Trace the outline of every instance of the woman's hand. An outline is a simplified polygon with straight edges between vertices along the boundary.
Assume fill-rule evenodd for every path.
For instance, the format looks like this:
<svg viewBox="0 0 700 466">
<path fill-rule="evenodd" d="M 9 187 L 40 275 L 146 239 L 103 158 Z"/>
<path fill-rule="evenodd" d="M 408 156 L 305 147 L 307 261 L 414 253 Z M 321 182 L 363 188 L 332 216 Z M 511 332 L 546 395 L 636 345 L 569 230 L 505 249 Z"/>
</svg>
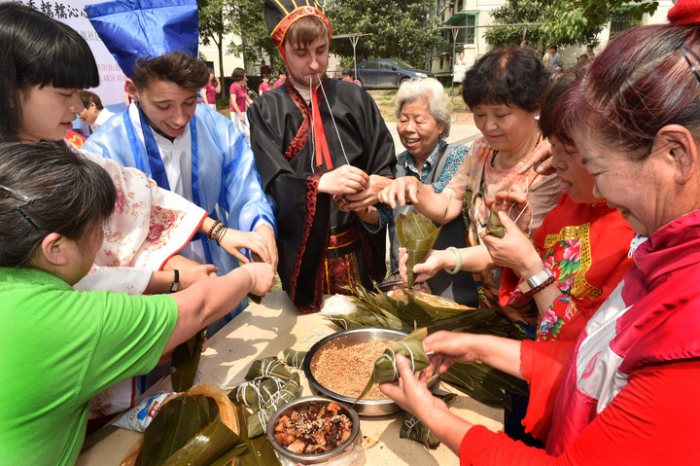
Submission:
<svg viewBox="0 0 700 466">
<path fill-rule="evenodd" d="M 379 201 L 383 203 L 388 204 L 395 209 L 397 205 L 404 206 L 408 203 L 413 204 L 418 204 L 418 194 L 421 189 L 422 185 L 418 179 L 412 176 L 404 176 L 392 180 L 384 189 L 379 192 L 378 197 Z"/>
<path fill-rule="evenodd" d="M 327 193 L 333 195 L 343 195 L 354 194 L 362 191 L 367 188 L 369 181 L 369 176 L 362 170 L 356 167 L 349 165 L 343 165 L 335 169 L 322 175 L 319 180 L 318 187 L 319 192 Z"/>
<path fill-rule="evenodd" d="M 505 235 L 501 238 L 483 233 L 481 237 L 482 242 L 486 247 L 494 262 L 498 266 L 510 268 L 520 277 L 528 277 L 536 273 L 544 268 L 544 264 L 528 236 L 524 234 L 504 211 L 498 211 L 499 218 L 505 229 Z"/>
<path fill-rule="evenodd" d="M 423 263 L 415 264 L 413 268 L 414 276 L 414 282 L 419 283 L 424 282 L 433 277 L 439 272 L 450 266 L 450 259 L 452 259 L 451 266 L 453 269 L 456 262 L 454 255 L 450 251 L 442 250 L 430 250 Z M 407 269 L 408 253 L 406 248 L 401 247 L 399 250 L 399 272 L 402 280 L 407 281 Z"/>
<path fill-rule="evenodd" d="M 401 408 L 414 414 L 427 425 L 430 425 L 445 412 L 448 411 L 447 405 L 440 399 L 432 395 L 427 386 L 428 375 L 425 371 L 420 373 L 417 378 L 412 371 L 408 361 L 403 355 L 396 355 L 396 364 L 400 377 L 401 384 L 399 381 L 379 384 L 380 391 L 396 402 Z"/>
<path fill-rule="evenodd" d="M 528 156 L 517 164 L 516 168 L 517 174 L 524 174 L 532 168 L 537 173 L 543 175 L 548 175 L 552 174 L 556 171 L 552 165 L 552 156 L 551 145 L 548 139 L 543 139 Z"/>
<path fill-rule="evenodd" d="M 250 275 L 251 281 L 250 293 L 258 296 L 262 296 L 271 290 L 274 284 L 275 271 L 270 264 L 257 262 L 259 263 L 251 263 L 243 265 L 239 268 L 246 271 Z"/>
<path fill-rule="evenodd" d="M 256 231 L 252 232 L 245 232 L 233 229 L 227 227 L 220 239 L 219 244 L 224 250 L 238 259 L 243 264 L 251 262 L 239 249 L 248 249 L 255 255 L 261 259 L 261 261 L 269 263 L 271 259 L 264 236 Z"/>
</svg>

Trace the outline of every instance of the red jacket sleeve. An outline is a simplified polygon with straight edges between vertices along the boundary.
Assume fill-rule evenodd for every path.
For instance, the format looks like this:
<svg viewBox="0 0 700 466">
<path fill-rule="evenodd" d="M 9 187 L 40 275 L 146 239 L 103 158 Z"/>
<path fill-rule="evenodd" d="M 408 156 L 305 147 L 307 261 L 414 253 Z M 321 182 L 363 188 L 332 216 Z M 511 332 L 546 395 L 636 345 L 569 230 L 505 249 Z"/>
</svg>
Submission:
<svg viewBox="0 0 700 466">
<path fill-rule="evenodd" d="M 476 426 L 469 430 L 462 442 L 460 452 L 460 465 L 588 465 L 658 465 L 662 464 L 681 465 L 700 464 L 700 449 L 697 445 L 697 414 L 700 410 L 700 384 L 695 382 L 700 379 L 700 359 L 647 367 L 635 372 L 630 376 L 628 385 L 618 394 L 607 408 L 585 428 L 577 440 L 559 457 L 549 457 L 544 450 L 526 446 L 509 438 L 502 433 L 494 433 L 481 426 Z"/>
</svg>

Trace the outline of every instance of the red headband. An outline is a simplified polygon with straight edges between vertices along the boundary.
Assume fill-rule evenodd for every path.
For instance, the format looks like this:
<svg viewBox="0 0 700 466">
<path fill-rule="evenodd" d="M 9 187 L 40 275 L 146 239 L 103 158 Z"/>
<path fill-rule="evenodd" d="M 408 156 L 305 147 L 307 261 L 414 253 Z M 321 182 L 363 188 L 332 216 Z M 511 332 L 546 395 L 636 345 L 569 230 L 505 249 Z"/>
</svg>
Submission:
<svg viewBox="0 0 700 466">
<path fill-rule="evenodd" d="M 676 25 L 696 25 L 700 24 L 700 0 L 679 0 L 668 12 L 667 17 L 670 22 Z"/>
<path fill-rule="evenodd" d="M 310 6 L 303 6 L 294 10 L 281 21 L 270 34 L 272 39 L 273 43 L 279 47 L 282 47 L 286 34 L 290 27 L 300 18 L 308 16 L 315 16 L 322 20 L 326 24 L 329 34 L 329 38 L 333 36 L 331 23 L 321 10 L 315 8 Z"/>
</svg>

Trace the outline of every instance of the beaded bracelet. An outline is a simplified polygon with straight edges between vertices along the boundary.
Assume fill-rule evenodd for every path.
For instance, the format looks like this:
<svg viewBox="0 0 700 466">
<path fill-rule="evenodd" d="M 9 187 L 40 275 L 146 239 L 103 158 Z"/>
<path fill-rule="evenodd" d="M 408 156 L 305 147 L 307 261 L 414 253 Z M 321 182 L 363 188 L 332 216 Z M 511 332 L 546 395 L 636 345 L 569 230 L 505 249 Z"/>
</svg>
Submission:
<svg viewBox="0 0 700 466">
<path fill-rule="evenodd" d="M 218 246 L 219 245 L 220 246 L 223 239 L 228 230 L 226 226 L 222 224 L 222 227 L 218 229 L 218 230 L 214 236 L 214 238 Z"/>
<path fill-rule="evenodd" d="M 455 256 L 456 260 L 456 264 L 454 268 L 450 270 L 446 270 L 446 274 L 447 273 L 451 275 L 454 275 L 461 271 L 462 265 L 462 258 L 461 254 L 457 248 L 453 246 L 449 246 L 446 250 L 452 252 Z"/>
<path fill-rule="evenodd" d="M 216 230 L 222 226 L 222 222 L 216 220 L 213 225 L 209 230 L 207 234 L 207 238 L 213 241 Z"/>
</svg>

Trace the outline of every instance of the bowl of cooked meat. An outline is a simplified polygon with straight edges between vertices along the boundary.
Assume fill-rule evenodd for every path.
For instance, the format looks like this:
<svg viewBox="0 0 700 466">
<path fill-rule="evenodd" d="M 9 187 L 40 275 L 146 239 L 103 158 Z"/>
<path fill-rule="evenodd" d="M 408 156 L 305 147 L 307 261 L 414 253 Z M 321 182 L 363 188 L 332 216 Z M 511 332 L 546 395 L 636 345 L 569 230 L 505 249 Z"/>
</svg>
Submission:
<svg viewBox="0 0 700 466">
<path fill-rule="evenodd" d="M 347 405 L 328 398 L 317 396 L 309 396 L 292 401 L 276 412 L 269 420 L 267 431 L 267 438 L 278 454 L 300 464 L 314 464 L 326 462 L 350 451 L 354 448 L 362 448 L 359 444 L 360 421 L 357 412 Z"/>
</svg>

